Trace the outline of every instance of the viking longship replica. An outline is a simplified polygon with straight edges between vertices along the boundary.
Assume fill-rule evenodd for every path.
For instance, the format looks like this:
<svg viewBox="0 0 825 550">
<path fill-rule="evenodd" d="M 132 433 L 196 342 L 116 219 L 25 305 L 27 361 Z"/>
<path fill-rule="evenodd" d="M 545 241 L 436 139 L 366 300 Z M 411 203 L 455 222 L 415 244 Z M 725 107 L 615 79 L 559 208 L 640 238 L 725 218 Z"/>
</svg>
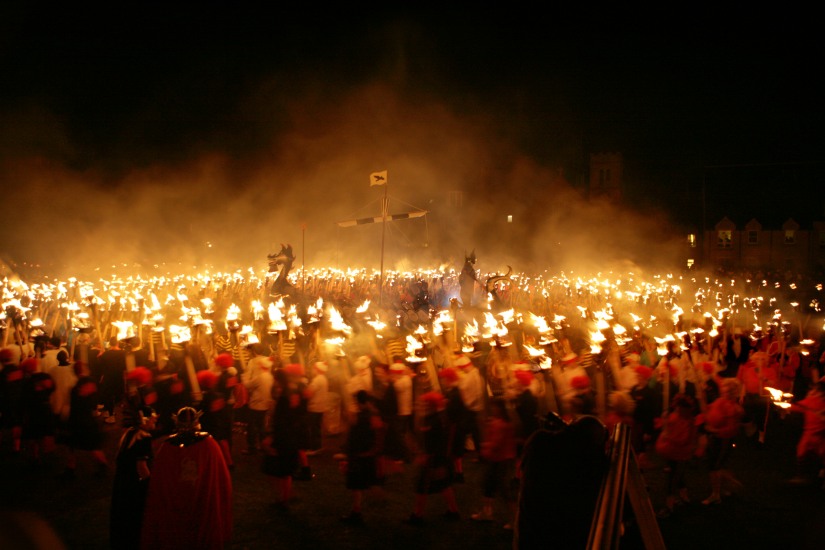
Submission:
<svg viewBox="0 0 825 550">
<path fill-rule="evenodd" d="M 386 170 L 370 174 L 370 186 L 383 186 L 384 192 L 382 203 L 381 214 L 377 216 L 346 220 L 337 222 L 338 227 L 350 227 L 367 224 L 376 223 L 382 223 L 382 231 L 379 288 L 383 289 L 384 275 L 384 253 L 386 237 L 386 230 L 388 222 L 425 217 L 428 212 L 422 209 L 406 212 L 394 214 L 389 214 L 389 197 L 387 192 L 388 184 L 388 175 Z M 379 305 L 381 302 L 381 297 L 379 297 Z"/>
</svg>

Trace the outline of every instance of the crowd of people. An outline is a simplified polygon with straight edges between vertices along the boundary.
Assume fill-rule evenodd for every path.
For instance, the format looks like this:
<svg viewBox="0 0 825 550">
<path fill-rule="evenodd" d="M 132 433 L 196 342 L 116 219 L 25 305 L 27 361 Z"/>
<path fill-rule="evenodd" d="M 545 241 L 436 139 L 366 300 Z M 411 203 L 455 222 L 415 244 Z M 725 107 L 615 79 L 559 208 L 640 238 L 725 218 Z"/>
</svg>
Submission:
<svg viewBox="0 0 825 550">
<path fill-rule="evenodd" d="M 206 343 L 195 340 L 172 346 L 134 336 L 103 340 L 93 331 L 70 331 L 26 338 L 17 331 L 0 351 L 0 422 L 12 450 L 35 464 L 61 444 L 68 452 L 61 478 L 75 478 L 78 458 L 86 455 L 100 477 L 114 470 L 110 533 L 113 548 L 223 548 L 232 538 L 232 474 L 237 453 L 259 457 L 260 475 L 271 481 L 273 505 L 288 509 L 293 496 L 293 480 L 312 481 L 311 457 L 323 452 L 334 452 L 343 473 L 342 484 L 353 497 L 340 520 L 349 525 L 365 524 L 365 495 L 407 464 L 417 472 L 405 524 L 424 527 L 429 496 L 440 495 L 447 520 L 499 521 L 527 541 L 529 485 L 542 483 L 531 453 L 546 452 L 546 442 L 536 443 L 536 433 L 547 434 L 550 421 L 571 425 L 581 418 L 597 418 L 607 434 L 617 423 L 629 425 L 634 453 L 642 469 L 651 467 L 653 454 L 665 461 L 668 478 L 667 499 L 658 517 L 669 517 L 689 498 L 684 473 L 688 461 L 705 461 L 711 492 L 701 503 L 711 507 L 742 486 L 728 466 L 734 439 L 743 433 L 756 445 L 763 444 L 769 416 L 797 412 L 805 416 L 804 434 L 797 450 L 799 484 L 816 482 L 825 457 L 825 382 L 822 378 L 825 350 L 805 332 L 777 323 L 766 330 L 723 323 L 712 333 L 674 322 L 675 337 L 661 341 L 641 328 L 624 337 L 604 327 L 596 347 L 583 328 L 595 322 L 593 298 L 586 301 L 581 318 L 561 316 L 552 337 L 508 319 L 510 332 L 465 346 L 457 334 L 431 335 L 414 354 L 403 347 L 417 321 L 432 321 L 434 310 L 425 285 L 416 284 L 416 298 L 397 304 L 399 322 L 392 336 L 381 338 L 364 323 L 341 344 L 329 347 L 321 337 L 322 323 L 309 326 L 292 340 L 279 333 L 262 333 L 257 341 L 241 340 L 236 331 L 217 331 Z M 467 455 L 483 464 L 481 500 L 473 511 L 459 511 L 454 491 L 463 481 Z M 100 424 L 118 424 L 124 428 L 115 457 L 105 455 Z M 327 434 L 344 434 L 341 448 L 323 449 Z M 777 408 L 767 387 L 785 393 L 788 409 Z M 499 313 L 509 304 L 506 284 L 498 295 Z M 233 431 L 243 430 L 243 449 L 234 448 Z M 496 499 L 505 505 L 506 517 L 494 517 Z M 469 317 L 472 307 L 464 305 L 452 313 Z"/>
</svg>

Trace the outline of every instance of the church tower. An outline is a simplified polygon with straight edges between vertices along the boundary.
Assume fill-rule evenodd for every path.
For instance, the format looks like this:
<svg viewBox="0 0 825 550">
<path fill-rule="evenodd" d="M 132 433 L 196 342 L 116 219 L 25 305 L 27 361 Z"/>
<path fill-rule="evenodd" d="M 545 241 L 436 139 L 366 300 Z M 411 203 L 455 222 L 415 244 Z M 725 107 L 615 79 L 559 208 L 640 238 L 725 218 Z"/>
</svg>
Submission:
<svg viewBox="0 0 825 550">
<path fill-rule="evenodd" d="M 589 196 L 592 198 L 604 197 L 612 201 L 622 201 L 623 157 L 621 153 L 591 153 L 590 159 Z"/>
</svg>

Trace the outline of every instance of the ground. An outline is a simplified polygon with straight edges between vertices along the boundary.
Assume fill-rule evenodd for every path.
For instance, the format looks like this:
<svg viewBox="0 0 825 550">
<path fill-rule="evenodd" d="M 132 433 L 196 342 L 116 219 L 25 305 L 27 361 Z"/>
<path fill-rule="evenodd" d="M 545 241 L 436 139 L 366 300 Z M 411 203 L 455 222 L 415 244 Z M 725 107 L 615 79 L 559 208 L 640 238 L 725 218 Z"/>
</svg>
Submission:
<svg viewBox="0 0 825 550">
<path fill-rule="evenodd" d="M 481 464 L 469 460 L 466 466 L 466 483 L 455 487 L 463 519 L 451 523 L 440 516 L 446 508 L 439 496 L 430 497 L 425 527 L 415 528 L 401 523 L 413 507 L 412 466 L 390 477 L 383 493 L 367 495 L 364 507 L 365 527 L 344 526 L 338 518 L 349 510 L 350 496 L 344 487 L 344 479 L 332 455 L 340 447 L 340 437 L 327 437 L 323 454 L 309 458 L 317 478 L 308 482 L 295 481 L 296 500 L 286 513 L 271 506 L 274 500 L 269 478 L 259 472 L 260 456 L 245 456 L 239 452 L 244 446 L 242 435 L 236 434 L 237 465 L 232 474 L 234 489 L 234 526 L 232 549 L 301 548 L 345 550 L 351 548 L 436 549 L 445 548 L 512 548 L 512 532 L 503 528 L 507 513 L 502 503 L 497 503 L 496 522 L 480 523 L 470 520 L 470 514 L 479 508 Z M 794 446 L 800 431 L 799 417 L 792 416 L 784 420 L 772 418 L 763 448 L 741 437 L 731 461 L 731 468 L 743 483 L 742 491 L 710 507 L 699 503 L 710 492 L 703 461 L 694 462 L 687 473 L 691 503 L 680 506 L 670 518 L 658 520 L 667 549 L 766 548 L 820 549 L 825 541 L 825 493 L 820 486 L 795 486 L 787 483 L 794 473 Z M 108 513 L 112 475 L 96 478 L 90 457 L 81 455 L 75 481 L 58 481 L 65 451 L 60 448 L 38 468 L 32 468 L 24 458 L 11 455 L 7 436 L 0 447 L 0 506 L 5 510 L 32 511 L 46 522 L 69 549 L 97 549 L 108 548 Z M 654 510 L 664 503 L 665 472 L 654 455 L 654 468 L 643 473 Z M 104 423 L 109 457 L 113 456 L 120 428 Z M 638 536 L 630 526 L 622 548 L 639 547 Z M 7 516 L 0 523 L 0 529 L 8 528 Z M 632 514 L 629 504 L 625 506 L 626 518 Z"/>
</svg>

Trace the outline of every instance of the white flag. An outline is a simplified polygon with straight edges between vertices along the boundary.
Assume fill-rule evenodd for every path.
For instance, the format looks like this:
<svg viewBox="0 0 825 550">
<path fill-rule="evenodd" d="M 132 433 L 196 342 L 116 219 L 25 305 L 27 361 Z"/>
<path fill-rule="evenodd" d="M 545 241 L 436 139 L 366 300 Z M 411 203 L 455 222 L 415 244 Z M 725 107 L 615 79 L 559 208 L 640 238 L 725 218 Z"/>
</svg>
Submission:
<svg viewBox="0 0 825 550">
<path fill-rule="evenodd" d="M 370 186 L 385 185 L 387 182 L 388 175 L 387 170 L 383 170 L 385 171 L 370 173 Z"/>
</svg>

